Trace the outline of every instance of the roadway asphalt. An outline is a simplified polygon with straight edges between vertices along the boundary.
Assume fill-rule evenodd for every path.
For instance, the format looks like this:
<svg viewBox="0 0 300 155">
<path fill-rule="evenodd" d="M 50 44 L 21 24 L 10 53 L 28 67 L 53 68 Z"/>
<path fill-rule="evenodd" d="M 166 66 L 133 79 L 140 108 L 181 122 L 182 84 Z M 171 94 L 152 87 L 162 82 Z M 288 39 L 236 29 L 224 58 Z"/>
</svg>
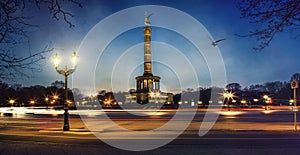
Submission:
<svg viewBox="0 0 300 155">
<path fill-rule="evenodd" d="M 51 155 L 56 154 L 84 155 L 103 154 L 241 154 L 245 155 L 256 154 L 270 154 L 274 155 L 281 154 L 300 154 L 299 144 L 300 140 L 300 134 L 292 132 L 265 132 L 245 131 L 241 132 L 223 131 L 212 131 L 203 137 L 199 137 L 196 135 L 191 135 L 187 136 L 184 134 L 165 146 L 149 151 L 137 152 L 127 151 L 118 149 L 106 144 L 98 139 L 86 139 L 70 137 L 66 136 L 52 137 L 21 136 L 1 135 L 0 148 L 0 154 L 10 154 L 15 155 L 19 154 L 42 155 L 47 154 Z"/>
<path fill-rule="evenodd" d="M 43 155 L 46 154 L 76 154 L 82 155 L 91 154 L 187 154 L 241 154 L 245 155 L 252 154 L 270 154 L 274 155 L 279 154 L 300 154 L 300 131 L 293 131 L 292 113 L 287 111 L 275 111 L 265 113 L 261 111 L 252 111 L 242 112 L 227 112 L 221 115 L 213 127 L 207 134 L 201 137 L 197 135 L 204 113 L 198 112 L 193 121 L 185 131 L 184 133 L 168 144 L 153 150 L 138 152 L 122 150 L 109 145 L 100 140 L 91 133 L 83 123 L 79 117 L 75 115 L 71 115 L 70 121 L 71 131 L 65 132 L 61 131 L 62 123 L 63 120 L 61 115 L 52 116 L 46 115 L 21 115 L 17 116 L 13 115 L 4 116 L 0 117 L 0 154 L 27 154 L 32 155 L 39 154 Z M 126 128 L 143 129 L 151 129 L 166 123 L 173 114 L 167 113 L 153 117 L 144 117 L 136 119 L 130 118 L 126 118 L 128 114 L 117 112 L 111 112 L 110 116 L 116 123 Z M 104 119 L 88 118 L 100 124 L 103 130 L 96 132 L 107 133 L 112 133 L 112 138 L 117 138 L 122 136 L 122 131 L 113 130 Z M 130 139 L 120 139 L 125 143 L 130 142 Z M 149 137 L 145 139 L 140 140 L 150 141 Z"/>
</svg>

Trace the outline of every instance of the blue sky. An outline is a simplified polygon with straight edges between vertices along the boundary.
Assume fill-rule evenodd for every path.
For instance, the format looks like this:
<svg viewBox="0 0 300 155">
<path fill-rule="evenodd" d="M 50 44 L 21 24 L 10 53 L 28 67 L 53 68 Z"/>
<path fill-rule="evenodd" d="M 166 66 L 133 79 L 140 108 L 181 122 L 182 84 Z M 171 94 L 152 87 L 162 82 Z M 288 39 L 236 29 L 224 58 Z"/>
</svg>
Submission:
<svg viewBox="0 0 300 155">
<path fill-rule="evenodd" d="M 37 15 L 38 10 L 31 10 L 34 17 L 32 21 L 40 25 L 40 29 L 30 35 L 31 43 L 31 50 L 36 51 L 41 50 L 47 45 L 55 48 L 55 52 L 59 53 L 63 59 L 67 59 L 73 52 L 78 50 L 83 39 L 94 26 L 102 20 L 119 11 L 131 7 L 145 5 L 161 5 L 174 8 L 182 11 L 190 15 L 203 25 L 214 39 L 226 38 L 226 40 L 220 43 L 218 47 L 222 56 L 225 66 L 228 83 L 233 82 L 237 82 L 244 86 L 271 81 L 288 81 L 293 73 L 299 72 L 300 66 L 297 59 L 300 56 L 298 40 L 293 38 L 293 35 L 289 33 L 284 33 L 276 35 L 269 47 L 260 52 L 253 51 L 253 48 L 258 44 L 254 38 L 240 38 L 234 34 L 246 34 L 250 29 L 259 28 L 259 25 L 251 24 L 245 19 L 240 19 L 240 15 L 235 2 L 227 0 L 223 1 L 215 0 L 187 1 L 183 2 L 178 0 L 166 1 L 124 0 L 110 2 L 109 0 L 95 1 L 82 2 L 84 8 L 78 8 L 74 6 L 68 6 L 68 9 L 72 11 L 75 17 L 71 19 L 75 27 L 71 29 L 62 21 L 51 20 L 46 12 L 42 11 Z M 210 86 L 209 70 L 205 64 L 204 57 L 200 55 L 194 56 L 192 51 L 196 51 L 195 47 L 185 38 L 179 34 L 170 30 L 157 27 L 153 27 L 152 38 L 155 46 L 152 46 L 153 59 L 166 56 L 166 59 L 161 59 L 167 62 L 168 53 L 164 55 L 160 50 L 171 51 L 173 47 L 177 49 L 190 59 L 198 57 L 198 61 L 192 59 L 192 64 L 195 68 L 200 80 L 198 81 L 200 86 Z M 143 56 L 141 52 L 137 54 L 132 51 L 143 50 L 143 38 L 142 27 L 125 32 L 116 38 L 115 38 L 103 52 L 103 56 L 96 67 L 96 85 L 100 88 L 108 89 L 107 81 L 105 81 L 103 65 L 112 66 L 109 63 L 112 58 L 118 58 L 125 51 L 130 48 L 128 57 L 136 56 L 137 63 L 142 62 Z M 61 76 L 56 73 L 50 59 L 42 63 L 42 71 L 34 73 L 30 79 L 21 79 L 17 82 L 25 85 L 47 85 L 56 80 L 64 80 Z M 171 84 L 176 85 L 176 75 L 169 69 L 165 66 L 158 63 L 154 63 L 153 70 L 155 74 L 159 74 L 165 82 L 161 82 L 167 86 Z M 140 65 L 130 75 L 132 79 L 129 83 L 129 87 L 135 86 L 134 77 L 141 74 L 142 69 Z M 80 58 L 78 71 L 86 69 L 79 66 L 88 61 L 88 56 L 81 52 L 79 54 Z M 125 19 L 129 22 L 132 20 L 139 20 L 143 23 L 144 14 L 140 14 L 140 19 Z M 160 18 L 160 14 L 155 14 L 149 19 L 154 21 Z M 179 62 L 178 58 L 169 58 L 175 62 Z M 170 75 L 174 81 L 166 79 Z M 167 89 L 169 90 L 177 89 L 176 87 Z M 183 74 L 185 69 L 181 68 Z M 203 34 L 194 34 L 197 35 L 205 35 Z"/>
</svg>

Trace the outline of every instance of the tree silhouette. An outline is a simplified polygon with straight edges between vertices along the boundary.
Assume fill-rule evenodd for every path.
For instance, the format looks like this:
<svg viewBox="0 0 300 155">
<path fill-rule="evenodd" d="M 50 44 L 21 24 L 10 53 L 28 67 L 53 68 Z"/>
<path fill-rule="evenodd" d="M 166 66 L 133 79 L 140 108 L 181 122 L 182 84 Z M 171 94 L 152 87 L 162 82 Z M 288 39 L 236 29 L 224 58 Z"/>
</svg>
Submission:
<svg viewBox="0 0 300 155">
<path fill-rule="evenodd" d="M 299 82 L 300 80 L 300 73 L 297 73 L 293 74 L 290 81 L 291 81 L 295 80 Z"/>
<path fill-rule="evenodd" d="M 25 51 L 16 51 L 15 46 L 25 42 L 29 44 L 28 34 L 39 27 L 30 23 L 30 17 L 26 16 L 25 12 L 35 7 L 39 9 L 44 8 L 48 8 L 49 13 L 51 14 L 54 19 L 58 20 L 61 18 L 67 23 L 69 27 L 75 26 L 70 22 L 69 18 L 73 17 L 73 14 L 65 10 L 65 6 L 69 4 L 73 4 L 77 5 L 81 8 L 81 4 L 73 0 L 32 0 L 2 0 L 0 3 L 0 80 L 14 80 L 18 76 L 24 76 L 29 77 L 26 70 L 33 70 L 38 68 L 39 66 L 37 63 L 44 59 L 45 59 L 44 54 L 52 50 L 52 49 L 46 46 L 42 51 L 34 52 L 28 51 L 28 54 L 13 54 L 16 52 L 20 53 Z"/>
<path fill-rule="evenodd" d="M 241 18 L 245 18 L 249 19 L 251 23 L 259 24 L 263 28 L 252 30 L 246 35 L 238 35 L 244 37 L 255 37 L 261 43 L 253 49 L 260 51 L 269 46 L 270 43 L 274 37 L 277 33 L 286 32 L 290 31 L 295 32 L 295 37 L 299 37 L 300 33 L 299 34 L 300 24 L 300 0 L 238 0 L 238 7 L 241 13 Z"/>
<path fill-rule="evenodd" d="M 267 91 L 268 92 L 271 94 L 275 94 L 279 92 L 282 88 L 283 90 L 284 85 L 283 83 L 279 81 L 274 81 L 276 82 L 267 82 L 264 84 Z"/>
<path fill-rule="evenodd" d="M 226 89 L 229 90 L 236 91 L 240 91 L 242 87 L 241 86 L 239 83 L 230 83 L 226 85 Z"/>
</svg>

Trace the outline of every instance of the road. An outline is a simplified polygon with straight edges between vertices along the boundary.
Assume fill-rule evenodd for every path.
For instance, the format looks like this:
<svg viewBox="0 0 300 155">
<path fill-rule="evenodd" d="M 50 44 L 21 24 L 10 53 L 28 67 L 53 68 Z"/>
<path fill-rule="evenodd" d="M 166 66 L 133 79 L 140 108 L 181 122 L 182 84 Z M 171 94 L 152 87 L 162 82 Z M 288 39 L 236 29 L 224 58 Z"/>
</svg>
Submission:
<svg viewBox="0 0 300 155">
<path fill-rule="evenodd" d="M 241 154 L 245 155 L 252 154 L 291 154 L 289 153 L 300 154 L 299 144 L 300 136 L 297 132 L 297 134 L 289 132 L 270 132 L 266 133 L 248 132 L 211 132 L 203 137 L 197 137 L 197 135 L 189 136 L 183 135 L 165 146 L 150 151 L 138 152 L 127 151 L 118 149 L 104 143 L 97 139 L 81 139 L 64 136 L 54 137 L 45 137 L 25 136 L 9 136 L 1 135 L 0 150 L 1 154 L 73 154 L 115 154 Z"/>
<path fill-rule="evenodd" d="M 198 131 L 204 116 L 205 112 L 200 110 L 196 114 L 194 119 L 184 133 L 168 144 L 153 150 L 142 152 L 135 152 L 122 150 L 111 146 L 98 139 L 95 135 L 91 133 L 81 120 L 79 116 L 71 113 L 70 121 L 71 131 L 67 132 L 60 131 L 63 123 L 62 115 L 38 114 L 21 114 L 17 115 L 3 114 L 0 120 L 0 154 L 101 154 L 184 154 L 273 154 L 300 154 L 300 132 L 293 132 L 293 113 L 289 111 L 280 111 L 280 110 L 268 112 L 262 111 L 223 111 L 212 129 L 204 136 L 198 136 Z M 174 111 L 165 111 L 158 115 L 143 115 L 138 117 L 134 117 L 130 114 L 119 111 L 110 111 L 106 112 L 114 122 L 125 128 L 138 131 L 149 130 L 162 126 L 174 115 Z M 102 133 L 111 133 L 111 139 L 117 139 L 122 136 L 122 131 L 115 130 L 108 125 L 105 119 L 95 116 L 84 117 L 87 119 L 101 124 L 101 131 L 95 131 Z M 125 143 L 131 141 L 125 137 L 120 139 Z M 148 137 L 140 140 L 150 141 Z"/>
</svg>

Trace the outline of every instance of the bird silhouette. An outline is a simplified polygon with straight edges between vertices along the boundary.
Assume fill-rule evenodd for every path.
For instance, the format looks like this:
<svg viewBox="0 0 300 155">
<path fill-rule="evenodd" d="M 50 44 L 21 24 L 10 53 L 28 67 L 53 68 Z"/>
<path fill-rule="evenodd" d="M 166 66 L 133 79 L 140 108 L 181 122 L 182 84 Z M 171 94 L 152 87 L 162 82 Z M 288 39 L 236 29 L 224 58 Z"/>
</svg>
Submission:
<svg viewBox="0 0 300 155">
<path fill-rule="evenodd" d="M 217 46 L 220 41 L 227 40 L 224 38 L 222 39 L 220 39 L 212 42 L 212 44 L 214 47 Z"/>
<path fill-rule="evenodd" d="M 211 43 L 213 47 L 216 47 L 217 46 L 219 42 L 226 40 L 225 38 L 219 39 L 215 41 L 210 37 L 208 38 L 210 39 L 212 43 Z"/>
</svg>

